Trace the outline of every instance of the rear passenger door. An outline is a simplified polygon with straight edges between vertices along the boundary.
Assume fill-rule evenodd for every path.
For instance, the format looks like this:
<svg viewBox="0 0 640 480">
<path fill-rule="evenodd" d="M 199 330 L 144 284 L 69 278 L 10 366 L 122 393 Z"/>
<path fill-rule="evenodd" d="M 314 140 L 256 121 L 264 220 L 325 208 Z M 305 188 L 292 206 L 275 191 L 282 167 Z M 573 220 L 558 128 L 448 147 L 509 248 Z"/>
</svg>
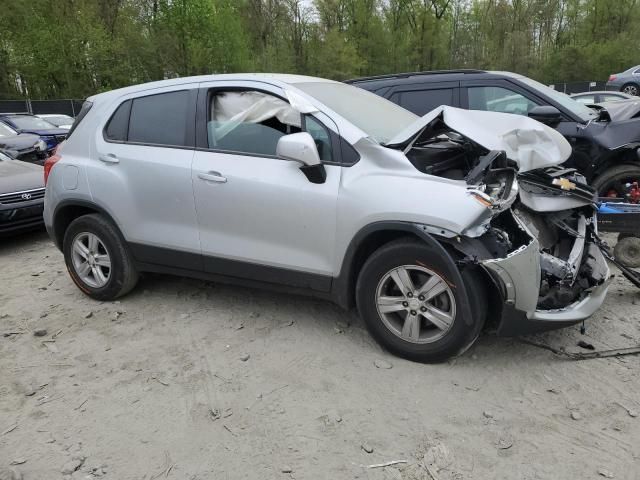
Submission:
<svg viewBox="0 0 640 480">
<path fill-rule="evenodd" d="M 194 154 L 196 89 L 182 86 L 156 90 L 122 97 L 110 107 L 111 111 L 103 130 L 98 131 L 95 144 L 96 150 L 89 174 L 92 193 L 98 204 L 106 206 L 126 237 L 137 261 L 197 270 L 202 269 L 197 220 L 191 180 L 192 159 Z"/>
<path fill-rule="evenodd" d="M 442 82 L 402 85 L 398 85 L 391 90 L 384 96 L 393 102 L 418 115 L 422 116 L 441 105 L 459 107 L 459 81 L 453 82 Z"/>
</svg>

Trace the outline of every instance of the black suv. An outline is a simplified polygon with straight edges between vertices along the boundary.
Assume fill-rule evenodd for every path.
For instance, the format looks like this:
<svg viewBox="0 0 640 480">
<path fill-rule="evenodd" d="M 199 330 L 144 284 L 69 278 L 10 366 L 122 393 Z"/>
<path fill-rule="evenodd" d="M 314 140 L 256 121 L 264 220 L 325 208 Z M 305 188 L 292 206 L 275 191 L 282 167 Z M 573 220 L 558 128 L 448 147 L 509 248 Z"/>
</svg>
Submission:
<svg viewBox="0 0 640 480">
<path fill-rule="evenodd" d="M 598 191 L 600 195 L 636 200 L 634 183 L 640 181 L 640 118 L 613 122 L 605 110 L 596 111 L 549 87 L 529 78 L 513 73 L 476 70 L 455 70 L 407 73 L 354 79 L 346 82 L 382 96 L 419 115 L 423 115 L 442 104 L 467 109 L 493 111 L 526 115 L 555 128 L 567 138 L 573 148 L 573 153 L 566 165 L 577 168 Z"/>
</svg>

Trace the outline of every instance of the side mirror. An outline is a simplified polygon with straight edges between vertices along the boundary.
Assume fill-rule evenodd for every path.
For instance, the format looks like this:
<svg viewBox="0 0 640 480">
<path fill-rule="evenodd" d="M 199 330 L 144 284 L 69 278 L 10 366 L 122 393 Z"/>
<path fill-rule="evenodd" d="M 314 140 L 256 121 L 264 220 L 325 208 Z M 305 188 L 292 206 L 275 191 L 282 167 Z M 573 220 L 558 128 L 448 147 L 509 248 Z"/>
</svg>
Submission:
<svg viewBox="0 0 640 480">
<path fill-rule="evenodd" d="M 319 184 L 326 182 L 326 171 L 321 161 L 315 142 L 309 133 L 305 132 L 302 132 L 283 136 L 279 139 L 276 148 L 276 155 L 284 160 L 295 161 L 302 164 L 300 168 L 310 182 Z"/>
<path fill-rule="evenodd" d="M 560 111 L 555 107 L 551 106 L 537 106 L 528 111 L 528 117 L 550 126 L 554 126 L 562 121 L 562 115 Z"/>
</svg>

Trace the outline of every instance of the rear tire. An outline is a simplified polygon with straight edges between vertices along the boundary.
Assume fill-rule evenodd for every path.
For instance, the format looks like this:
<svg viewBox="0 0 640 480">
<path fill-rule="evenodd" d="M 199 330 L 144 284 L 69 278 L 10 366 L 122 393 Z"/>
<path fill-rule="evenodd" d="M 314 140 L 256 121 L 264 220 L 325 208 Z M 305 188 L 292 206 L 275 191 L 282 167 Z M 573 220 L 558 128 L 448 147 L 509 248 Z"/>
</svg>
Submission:
<svg viewBox="0 0 640 480">
<path fill-rule="evenodd" d="M 640 87 L 638 84 L 632 83 L 626 83 L 621 89 L 622 92 L 627 94 L 629 95 L 638 96 L 640 93 Z"/>
<path fill-rule="evenodd" d="M 607 197 L 614 190 L 619 193 L 622 194 L 619 190 L 624 188 L 624 183 L 630 180 L 640 181 L 640 165 L 628 164 L 623 164 L 609 168 L 593 180 L 592 185 L 596 190 L 599 197 Z"/>
<path fill-rule="evenodd" d="M 78 288 L 87 295 L 97 300 L 113 300 L 124 295 L 134 288 L 138 280 L 138 274 L 130 254 L 116 227 L 102 216 L 97 214 L 89 214 L 77 218 L 70 224 L 65 233 L 63 243 L 63 252 L 67 268 L 72 279 Z"/>
<path fill-rule="evenodd" d="M 456 280 L 448 275 L 451 265 L 424 242 L 408 238 L 391 242 L 385 245 L 371 255 L 362 267 L 356 287 L 356 299 L 359 312 L 372 336 L 385 348 L 396 355 L 410 360 L 427 363 L 440 362 L 466 351 L 477 339 L 485 322 L 487 309 L 486 297 L 481 274 L 472 268 L 466 268 L 461 272 L 464 285 L 456 285 Z M 460 288 L 465 288 L 469 301 L 472 318 L 466 318 L 461 303 Z M 410 286 L 403 290 L 399 283 Z"/>
</svg>

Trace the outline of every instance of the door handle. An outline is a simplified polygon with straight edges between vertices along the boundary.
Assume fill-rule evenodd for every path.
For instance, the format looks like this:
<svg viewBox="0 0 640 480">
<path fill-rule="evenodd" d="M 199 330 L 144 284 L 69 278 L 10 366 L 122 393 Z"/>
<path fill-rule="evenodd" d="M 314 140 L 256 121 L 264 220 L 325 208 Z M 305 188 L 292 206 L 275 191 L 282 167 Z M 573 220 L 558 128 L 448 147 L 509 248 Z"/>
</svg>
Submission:
<svg viewBox="0 0 640 480">
<path fill-rule="evenodd" d="M 197 177 L 203 180 L 219 183 L 225 183 L 227 182 L 227 178 L 223 176 L 218 172 L 212 171 L 210 171 L 206 173 L 199 173 Z"/>
<path fill-rule="evenodd" d="M 110 153 L 108 154 L 104 154 L 99 156 L 99 160 L 105 163 L 119 163 L 119 160 L 116 155 Z"/>
</svg>

